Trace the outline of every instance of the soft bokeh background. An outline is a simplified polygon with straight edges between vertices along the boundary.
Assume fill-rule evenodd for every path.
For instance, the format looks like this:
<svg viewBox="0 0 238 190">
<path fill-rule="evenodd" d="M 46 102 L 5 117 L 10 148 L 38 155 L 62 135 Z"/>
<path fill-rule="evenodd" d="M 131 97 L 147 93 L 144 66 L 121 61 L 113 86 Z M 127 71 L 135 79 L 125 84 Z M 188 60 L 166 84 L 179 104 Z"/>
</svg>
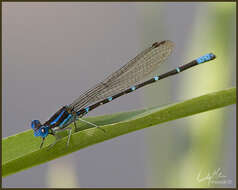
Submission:
<svg viewBox="0 0 238 190">
<path fill-rule="evenodd" d="M 36 119 L 44 121 L 61 106 L 70 103 L 83 92 L 123 65 L 141 51 L 150 46 L 153 42 L 167 39 L 176 42 L 176 47 L 171 57 L 157 72 L 160 74 L 192 60 L 206 53 L 212 52 L 217 55 L 217 59 L 207 64 L 202 65 L 118 99 L 91 112 L 89 116 L 108 114 L 114 112 L 125 111 L 147 107 L 165 105 L 235 86 L 236 68 L 236 48 L 235 3 L 3 3 L 3 138 L 29 129 L 31 120 Z M 61 158 L 7 177 L 3 179 L 3 187 L 209 187 L 234 187 L 236 175 L 235 170 L 236 141 L 235 116 L 236 109 L 233 105 L 224 108 L 177 120 L 122 136 L 87 148 Z M 198 182 L 197 176 L 204 177 L 219 169 L 226 176 L 224 184 L 210 184 L 206 181 Z"/>
</svg>

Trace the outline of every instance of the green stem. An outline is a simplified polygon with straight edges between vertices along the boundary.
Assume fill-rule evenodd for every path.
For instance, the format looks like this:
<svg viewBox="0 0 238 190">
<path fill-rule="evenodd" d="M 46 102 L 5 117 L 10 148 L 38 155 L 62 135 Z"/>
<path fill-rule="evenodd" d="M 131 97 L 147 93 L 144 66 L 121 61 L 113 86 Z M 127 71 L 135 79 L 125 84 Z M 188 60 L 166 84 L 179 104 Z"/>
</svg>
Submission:
<svg viewBox="0 0 238 190">
<path fill-rule="evenodd" d="M 54 137 L 48 136 L 43 148 L 39 149 L 41 139 L 33 137 L 33 131 L 30 130 L 2 139 L 2 176 L 7 176 L 28 168 L 35 166 L 68 154 L 97 143 L 125 134 L 141 129 L 159 124 L 165 122 L 170 121 L 203 112 L 227 106 L 236 103 L 236 88 L 231 88 L 229 89 L 208 94 L 161 108 L 152 108 L 134 111 L 102 116 L 86 118 L 86 120 L 98 125 L 106 131 L 106 134 L 101 130 L 78 121 L 78 125 L 80 125 L 81 130 L 73 133 L 71 137 L 69 147 L 66 147 L 67 139 L 67 132 L 62 132 L 62 139 L 54 146 L 50 149 L 47 147 L 54 141 Z"/>
</svg>

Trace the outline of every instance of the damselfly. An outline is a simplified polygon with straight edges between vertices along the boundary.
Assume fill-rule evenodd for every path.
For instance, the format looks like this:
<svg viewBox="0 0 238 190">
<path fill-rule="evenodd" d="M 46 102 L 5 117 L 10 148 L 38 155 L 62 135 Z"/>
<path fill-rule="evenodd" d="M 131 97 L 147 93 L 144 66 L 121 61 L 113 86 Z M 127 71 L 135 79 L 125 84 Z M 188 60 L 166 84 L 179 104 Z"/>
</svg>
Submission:
<svg viewBox="0 0 238 190">
<path fill-rule="evenodd" d="M 68 127 L 72 123 L 74 123 L 74 127 L 76 127 L 76 120 L 80 120 L 88 123 L 98 128 L 98 126 L 82 119 L 84 115 L 101 105 L 105 104 L 123 95 L 127 94 L 136 90 L 142 87 L 158 81 L 162 79 L 179 73 L 185 70 L 202 63 L 215 59 L 216 56 L 212 53 L 207 54 L 187 64 L 180 66 L 175 69 L 163 74 L 159 76 L 155 76 L 152 78 L 141 83 L 139 83 L 143 78 L 147 77 L 151 73 L 161 64 L 166 60 L 173 50 L 174 44 L 172 41 L 166 40 L 167 41 L 156 42 L 150 47 L 146 49 L 139 54 L 125 65 L 115 72 L 110 75 L 103 81 L 99 83 L 84 93 L 78 98 L 69 105 L 64 106 L 60 109 L 47 121 L 42 125 L 39 120 L 32 120 L 31 126 L 34 131 L 34 135 L 42 138 L 42 142 L 40 148 L 42 147 L 45 139 L 49 134 L 56 137 L 55 143 L 51 144 L 53 145 L 60 139 L 57 133 L 64 130 L 68 129 L 69 131 L 67 145 L 69 144 L 70 138 L 72 131 L 72 127 Z"/>
</svg>

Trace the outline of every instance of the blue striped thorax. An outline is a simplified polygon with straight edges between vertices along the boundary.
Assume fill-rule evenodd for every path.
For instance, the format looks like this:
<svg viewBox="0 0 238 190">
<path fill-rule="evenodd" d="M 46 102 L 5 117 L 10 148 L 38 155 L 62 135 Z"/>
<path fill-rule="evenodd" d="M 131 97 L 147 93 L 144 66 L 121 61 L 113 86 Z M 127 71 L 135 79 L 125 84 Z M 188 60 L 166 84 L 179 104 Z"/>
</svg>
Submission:
<svg viewBox="0 0 238 190">
<path fill-rule="evenodd" d="M 31 126 L 34 131 L 34 135 L 37 137 L 39 136 L 43 138 L 47 137 L 48 134 L 52 134 L 58 130 L 62 129 L 69 125 L 69 124 L 73 122 L 73 120 L 75 117 L 74 113 L 66 106 L 64 106 L 58 111 L 47 121 L 42 125 L 39 120 L 33 120 L 31 124 Z"/>
</svg>

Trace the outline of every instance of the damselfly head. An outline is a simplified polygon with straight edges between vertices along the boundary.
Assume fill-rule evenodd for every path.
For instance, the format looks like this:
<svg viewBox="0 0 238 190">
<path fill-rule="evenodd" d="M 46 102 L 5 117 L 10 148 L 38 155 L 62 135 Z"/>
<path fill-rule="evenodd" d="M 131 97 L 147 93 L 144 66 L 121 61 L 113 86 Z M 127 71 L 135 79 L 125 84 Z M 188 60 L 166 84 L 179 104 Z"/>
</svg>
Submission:
<svg viewBox="0 0 238 190">
<path fill-rule="evenodd" d="M 44 138 L 48 135 L 49 131 L 49 127 L 47 126 L 41 125 L 40 121 L 38 120 L 34 120 L 31 122 L 31 126 L 34 131 L 34 136 L 38 137 L 39 136 L 43 138 Z"/>
</svg>

